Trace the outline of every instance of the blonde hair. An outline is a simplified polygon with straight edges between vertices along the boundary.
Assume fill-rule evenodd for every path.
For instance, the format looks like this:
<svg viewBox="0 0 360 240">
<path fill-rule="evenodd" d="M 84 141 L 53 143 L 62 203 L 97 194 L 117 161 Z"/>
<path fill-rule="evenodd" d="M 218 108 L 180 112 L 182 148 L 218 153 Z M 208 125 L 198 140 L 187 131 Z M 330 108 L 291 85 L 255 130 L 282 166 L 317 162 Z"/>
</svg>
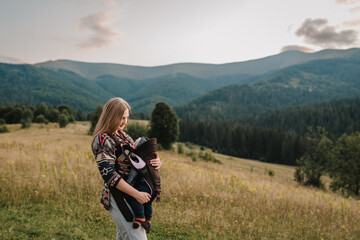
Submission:
<svg viewBox="0 0 360 240">
<path fill-rule="evenodd" d="M 128 109 L 130 113 L 130 106 L 124 99 L 120 98 L 112 98 L 104 105 L 102 113 L 95 128 L 93 135 L 93 140 L 98 134 L 103 133 L 105 133 L 110 134 L 115 133 L 119 126 L 120 126 L 124 112 Z"/>
</svg>

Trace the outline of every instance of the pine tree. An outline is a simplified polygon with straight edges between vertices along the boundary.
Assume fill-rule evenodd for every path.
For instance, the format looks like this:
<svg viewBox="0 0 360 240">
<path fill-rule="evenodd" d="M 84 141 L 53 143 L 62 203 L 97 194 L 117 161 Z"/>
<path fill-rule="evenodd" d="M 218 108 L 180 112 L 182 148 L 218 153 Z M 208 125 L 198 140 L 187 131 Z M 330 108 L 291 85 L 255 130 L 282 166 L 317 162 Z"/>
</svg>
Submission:
<svg viewBox="0 0 360 240">
<path fill-rule="evenodd" d="M 151 118 L 150 122 L 151 126 L 150 132 L 150 136 L 157 138 L 158 142 L 166 149 L 170 149 L 173 142 L 177 140 L 179 133 L 179 124 L 178 119 L 175 113 L 171 107 L 164 102 L 158 102 L 155 107 L 151 114 Z"/>
</svg>

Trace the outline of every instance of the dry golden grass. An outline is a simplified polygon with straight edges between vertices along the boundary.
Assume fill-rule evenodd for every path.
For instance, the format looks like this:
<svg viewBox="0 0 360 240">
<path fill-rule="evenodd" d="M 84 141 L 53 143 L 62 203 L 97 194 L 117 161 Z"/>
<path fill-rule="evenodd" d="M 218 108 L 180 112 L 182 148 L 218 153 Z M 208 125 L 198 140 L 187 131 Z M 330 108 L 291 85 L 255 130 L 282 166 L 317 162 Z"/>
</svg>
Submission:
<svg viewBox="0 0 360 240">
<path fill-rule="evenodd" d="M 264 163 L 216 154 L 216 158 L 224 164 L 209 163 L 199 160 L 194 162 L 188 157 L 169 151 L 161 151 L 160 156 L 163 162 L 161 170 L 162 184 L 162 201 L 154 204 L 153 232 L 149 234 L 149 239 L 360 239 L 360 201 L 355 199 L 345 199 L 336 194 L 321 190 L 299 186 L 292 180 L 294 171 L 292 167 Z M 18 239 L 30 239 L 34 231 L 37 239 L 51 239 L 54 235 L 58 240 L 65 233 L 75 239 L 113 239 L 115 232 L 114 224 L 109 216 L 99 203 L 99 199 L 102 181 L 90 149 L 91 136 L 85 135 L 89 127 L 86 123 L 69 124 L 64 130 L 53 124 L 45 125 L 33 124 L 31 129 L 19 130 L 19 126 L 10 125 L 11 133 L 0 134 L 0 158 L 2 166 L 0 170 L 0 220 L 6 222 L 6 227 L 1 228 L 0 239 L 9 239 L 16 234 L 23 234 Z M 11 216 L 22 214 L 22 218 L 33 218 L 37 225 L 48 225 L 48 211 L 40 211 L 54 205 L 53 212 L 61 217 L 57 224 L 65 228 L 59 230 L 38 228 L 30 223 L 23 223 L 36 230 L 21 233 L 17 221 L 5 216 L 7 210 Z M 27 209 L 31 205 L 37 205 L 38 215 L 28 214 Z M 275 176 L 271 177 L 266 172 L 267 168 L 275 171 Z"/>
</svg>

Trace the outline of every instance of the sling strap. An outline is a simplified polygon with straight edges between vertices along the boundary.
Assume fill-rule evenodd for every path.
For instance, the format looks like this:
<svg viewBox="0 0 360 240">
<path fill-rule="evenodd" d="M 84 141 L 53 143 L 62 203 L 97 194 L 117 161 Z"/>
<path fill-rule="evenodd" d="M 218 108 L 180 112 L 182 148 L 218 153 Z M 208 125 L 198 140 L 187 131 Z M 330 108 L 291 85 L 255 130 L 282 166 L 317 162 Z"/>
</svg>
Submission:
<svg viewBox="0 0 360 240">
<path fill-rule="evenodd" d="M 111 193 L 113 198 L 114 198 L 117 205 L 122 214 L 126 220 L 127 222 L 131 222 L 134 220 L 134 216 L 128 205 L 125 200 L 125 199 L 129 197 L 127 194 L 119 190 L 115 187 L 109 187 Z M 115 151 L 116 158 L 117 158 L 121 155 L 122 151 L 122 150 L 118 142 L 113 138 L 116 144 Z M 123 178 L 124 180 L 124 176 L 120 176 Z"/>
<path fill-rule="evenodd" d="M 125 199 L 127 195 L 121 191 L 113 187 L 110 187 L 110 191 L 115 200 L 116 203 L 119 209 L 123 215 L 127 222 L 132 222 L 134 218 L 134 216 L 126 202 Z"/>
</svg>

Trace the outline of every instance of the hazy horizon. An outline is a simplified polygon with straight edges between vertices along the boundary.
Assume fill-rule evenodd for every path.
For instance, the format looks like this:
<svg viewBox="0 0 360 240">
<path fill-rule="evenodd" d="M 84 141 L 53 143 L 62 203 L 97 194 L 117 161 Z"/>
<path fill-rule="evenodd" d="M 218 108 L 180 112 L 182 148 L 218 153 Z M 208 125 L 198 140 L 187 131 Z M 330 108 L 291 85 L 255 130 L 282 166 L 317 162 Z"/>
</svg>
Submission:
<svg viewBox="0 0 360 240">
<path fill-rule="evenodd" d="M 340 49 L 359 48 L 360 16 L 360 0 L 347 0 L 291 1 L 281 0 L 274 2 L 263 0 L 254 1 L 244 0 L 207 1 L 203 0 L 195 1 L 156 0 L 151 1 L 103 0 L 60 0 L 46 1 L 42 0 L 24 1 L 1 0 L 2 4 L 0 11 L 0 56 L 18 59 L 31 64 L 60 59 L 84 62 L 109 63 L 142 66 L 160 66 L 181 63 L 196 63 L 219 64 L 247 61 L 274 55 L 287 50 L 300 50 L 306 52 L 312 52 L 327 49 Z"/>
</svg>

